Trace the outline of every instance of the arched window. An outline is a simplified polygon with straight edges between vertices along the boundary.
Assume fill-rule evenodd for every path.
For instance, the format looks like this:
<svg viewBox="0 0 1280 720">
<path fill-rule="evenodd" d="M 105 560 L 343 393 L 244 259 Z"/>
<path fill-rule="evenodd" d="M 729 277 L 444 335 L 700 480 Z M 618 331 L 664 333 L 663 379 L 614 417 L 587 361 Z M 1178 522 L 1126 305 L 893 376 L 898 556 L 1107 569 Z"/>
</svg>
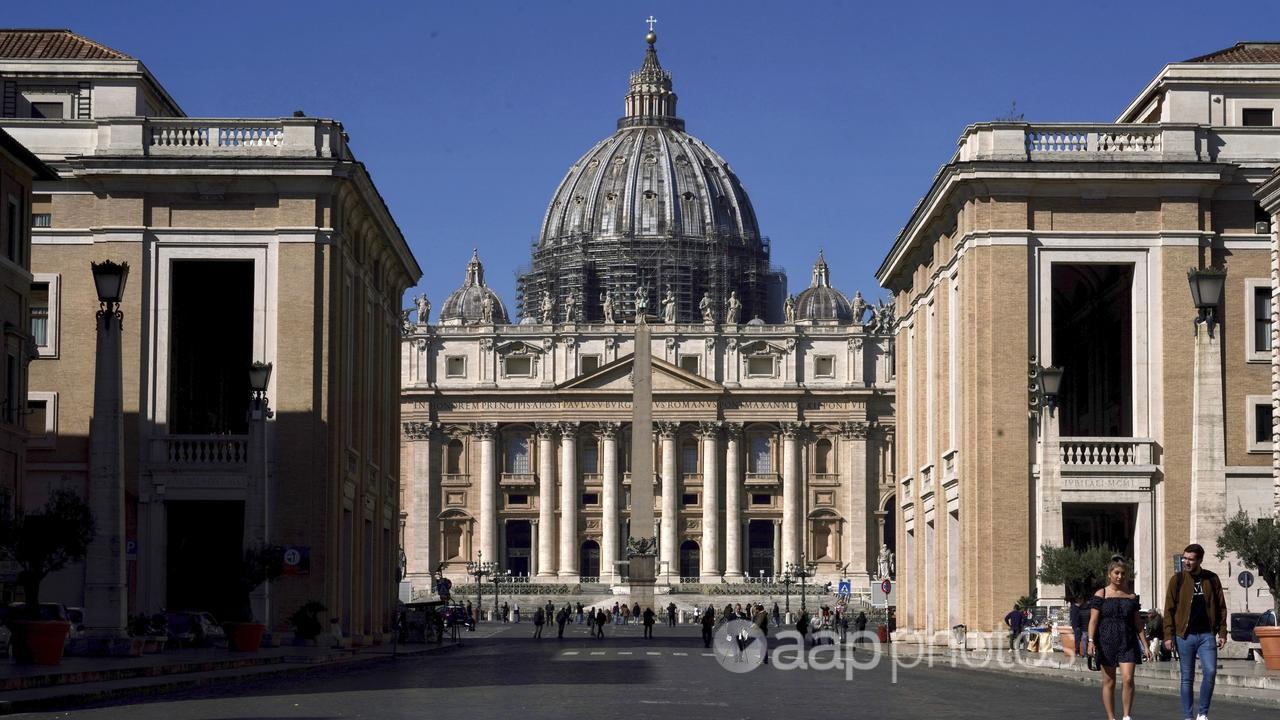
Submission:
<svg viewBox="0 0 1280 720">
<path fill-rule="evenodd" d="M 696 441 L 690 440 L 686 440 L 681 446 L 681 472 L 684 474 L 695 474 L 699 472 L 698 463 L 698 449 Z"/>
<path fill-rule="evenodd" d="M 831 467 L 832 444 L 830 440 L 824 438 L 817 441 L 815 446 L 814 471 L 817 474 L 828 474 L 832 472 Z"/>
<path fill-rule="evenodd" d="M 765 435 L 755 435 L 750 438 L 748 462 L 748 473 L 772 473 L 772 461 L 770 441 L 769 437 Z"/>
<path fill-rule="evenodd" d="M 530 449 L 529 436 L 524 433 L 513 433 L 507 437 L 506 442 L 504 472 L 514 474 L 530 474 Z"/>
<path fill-rule="evenodd" d="M 445 474 L 463 474 L 463 444 L 461 440 L 456 438 L 449 441 L 445 449 Z"/>
<path fill-rule="evenodd" d="M 594 540 L 588 539 L 581 544 L 580 549 L 580 553 L 579 576 L 586 577 L 598 578 L 600 574 L 600 547 Z"/>
<path fill-rule="evenodd" d="M 682 579 L 689 579 L 696 582 L 700 574 L 700 556 L 698 543 L 692 540 L 687 540 L 681 544 L 679 554 L 679 564 L 680 576 Z"/>
</svg>

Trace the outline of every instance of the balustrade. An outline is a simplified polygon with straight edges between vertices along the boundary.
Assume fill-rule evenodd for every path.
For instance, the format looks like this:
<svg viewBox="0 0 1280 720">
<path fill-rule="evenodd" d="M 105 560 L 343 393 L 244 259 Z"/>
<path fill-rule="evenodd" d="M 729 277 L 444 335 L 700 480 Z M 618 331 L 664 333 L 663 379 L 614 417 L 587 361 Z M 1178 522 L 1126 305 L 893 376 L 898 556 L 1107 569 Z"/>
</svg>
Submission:
<svg viewBox="0 0 1280 720">
<path fill-rule="evenodd" d="M 1152 464 L 1152 440 L 1136 438 L 1079 437 L 1066 437 L 1060 439 L 1060 460 L 1063 466 L 1130 466 Z"/>
<path fill-rule="evenodd" d="M 248 437 L 244 435 L 183 435 L 162 437 L 157 440 L 161 451 L 160 461 L 166 464 L 185 466 L 221 466 L 230 469 L 235 469 L 248 463 Z"/>
</svg>

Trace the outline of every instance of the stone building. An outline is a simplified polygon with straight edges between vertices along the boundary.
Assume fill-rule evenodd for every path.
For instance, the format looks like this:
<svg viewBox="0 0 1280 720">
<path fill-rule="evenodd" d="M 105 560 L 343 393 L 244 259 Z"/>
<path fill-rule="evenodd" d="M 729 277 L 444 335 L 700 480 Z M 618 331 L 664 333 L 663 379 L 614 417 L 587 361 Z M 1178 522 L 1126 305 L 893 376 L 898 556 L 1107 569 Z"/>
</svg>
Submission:
<svg viewBox="0 0 1280 720">
<path fill-rule="evenodd" d="M 7 133 L 0 129 L 0 330 L 4 331 L 0 344 L 0 518 L 7 517 L 21 497 L 26 464 L 26 446 L 31 440 L 40 441 L 48 418 L 41 404 L 28 398 L 27 387 L 28 366 L 39 338 L 32 336 L 31 308 L 33 304 L 31 268 L 31 192 L 34 181 L 51 182 L 58 178 L 53 171 Z M 11 600 L 11 585 L 17 578 L 8 568 L 0 569 L 0 603 Z"/>
<path fill-rule="evenodd" d="M 900 628 L 931 637 L 962 622 L 974 631 L 992 632 L 1017 598 L 1037 591 L 1043 604 L 1062 603 L 1064 590 L 1036 582 L 1041 545 L 1108 545 L 1134 561 L 1135 587 L 1146 608 L 1159 603 L 1176 555 L 1193 540 L 1207 547 L 1206 566 L 1226 576 L 1239 565 L 1215 559 L 1215 538 L 1227 515 L 1242 507 L 1254 515 L 1273 512 L 1271 363 L 1274 344 L 1268 218 L 1253 194 L 1280 161 L 1280 44 L 1244 43 L 1219 52 L 1166 66 L 1110 124 L 977 123 L 965 129 L 953 159 L 942 168 L 878 270 L 878 278 L 896 297 L 898 413 Z M 1214 313 L 1198 313 L 1188 286 L 1188 270 L 1225 269 L 1225 288 Z M 1057 397 L 1046 398 L 1040 375 L 1049 366 L 1063 369 Z M 1244 591 L 1233 584 L 1226 590 L 1233 610 L 1244 606 Z"/>
<path fill-rule="evenodd" d="M 675 113 L 670 77 L 658 63 L 652 33 L 643 65 L 633 76 L 618 130 L 575 163 L 553 197 L 523 290 L 523 320 L 511 325 L 503 299 L 486 286 L 478 254 L 467 266 L 463 285 L 445 299 L 437 324 L 424 297 L 403 342 L 402 414 L 403 430 L 402 484 L 408 578 L 418 595 L 427 592 L 433 570 L 463 580 L 467 561 L 486 560 L 538 582 L 615 581 L 628 536 L 659 538 L 659 583 L 739 581 L 779 574 L 790 563 L 813 561 L 823 579 L 851 576 L 865 587 L 882 543 L 892 544 L 894 392 L 890 310 L 870 308 L 859 293 L 852 301 L 831 285 L 830 269 L 819 253 L 808 289 L 784 301 L 781 272 L 773 270 L 746 192 L 720 156 L 688 133 Z M 656 527 L 629 528 L 631 366 L 637 313 L 645 314 L 652 328 Z M 690 250 L 730 242 L 741 261 L 725 263 Z"/>
<path fill-rule="evenodd" d="M 234 610 L 242 600 L 229 591 L 249 532 L 248 508 L 266 502 L 265 541 L 292 548 L 287 577 L 272 584 L 268 622 L 277 630 L 292 611 L 308 600 L 320 600 L 355 642 L 376 641 L 389 627 L 398 565 L 397 547 L 400 305 L 403 292 L 421 276 L 415 260 L 363 165 L 353 156 L 340 123 L 319 117 L 191 119 L 139 60 L 67 31 L 0 30 L 0 124 L 58 171 L 62 182 L 35 184 L 32 294 L 47 301 L 32 313 L 31 327 L 44 327 L 30 375 L 29 401 L 44 403 L 48 430 L 29 454 L 28 502 L 57 485 L 85 489 L 89 477 L 88 434 L 94 382 L 94 324 L 98 302 L 89 270 L 91 261 L 126 261 L 131 269 L 123 304 L 126 538 L 131 613 L 181 609 Z M 255 360 L 274 364 L 266 394 L 273 412 L 262 448 L 249 437 L 249 367 Z M 75 567 L 50 582 L 49 598 L 80 605 L 83 570 Z"/>
</svg>

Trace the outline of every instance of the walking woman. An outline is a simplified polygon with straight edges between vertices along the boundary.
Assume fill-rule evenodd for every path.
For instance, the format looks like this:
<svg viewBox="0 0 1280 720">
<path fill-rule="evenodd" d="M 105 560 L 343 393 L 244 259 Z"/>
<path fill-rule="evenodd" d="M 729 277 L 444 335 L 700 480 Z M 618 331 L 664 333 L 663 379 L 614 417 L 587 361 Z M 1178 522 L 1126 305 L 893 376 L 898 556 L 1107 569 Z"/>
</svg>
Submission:
<svg viewBox="0 0 1280 720">
<path fill-rule="evenodd" d="M 1106 575 L 1108 584 L 1096 592 L 1090 603 L 1088 633 L 1090 638 L 1086 651 L 1089 656 L 1096 656 L 1103 673 L 1102 698 L 1108 720 L 1115 720 L 1114 697 L 1117 666 L 1121 671 L 1124 720 L 1129 720 L 1135 692 L 1134 670 L 1143 655 L 1150 662 L 1151 656 L 1145 637 L 1145 629 L 1139 618 L 1139 598 L 1124 591 L 1128 569 L 1122 560 L 1113 560 L 1108 566 Z"/>
</svg>

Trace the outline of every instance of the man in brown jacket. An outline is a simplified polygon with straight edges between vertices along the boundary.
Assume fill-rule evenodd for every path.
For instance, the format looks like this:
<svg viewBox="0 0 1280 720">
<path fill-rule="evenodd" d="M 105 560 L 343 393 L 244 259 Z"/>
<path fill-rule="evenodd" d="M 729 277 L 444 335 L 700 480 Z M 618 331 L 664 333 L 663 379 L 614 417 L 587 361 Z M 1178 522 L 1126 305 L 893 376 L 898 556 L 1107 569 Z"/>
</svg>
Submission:
<svg viewBox="0 0 1280 720">
<path fill-rule="evenodd" d="M 1180 691 L 1184 718 L 1191 720 L 1194 700 L 1192 688 L 1197 657 L 1200 661 L 1202 678 L 1198 711 L 1194 716 L 1195 720 L 1207 720 L 1217 670 L 1217 653 L 1226 643 L 1226 604 L 1221 582 L 1216 574 L 1201 567 L 1205 549 L 1200 544 L 1190 544 L 1182 553 L 1183 570 L 1170 579 L 1166 591 L 1163 634 L 1165 650 L 1172 650 L 1176 641 L 1180 663 Z"/>
</svg>

